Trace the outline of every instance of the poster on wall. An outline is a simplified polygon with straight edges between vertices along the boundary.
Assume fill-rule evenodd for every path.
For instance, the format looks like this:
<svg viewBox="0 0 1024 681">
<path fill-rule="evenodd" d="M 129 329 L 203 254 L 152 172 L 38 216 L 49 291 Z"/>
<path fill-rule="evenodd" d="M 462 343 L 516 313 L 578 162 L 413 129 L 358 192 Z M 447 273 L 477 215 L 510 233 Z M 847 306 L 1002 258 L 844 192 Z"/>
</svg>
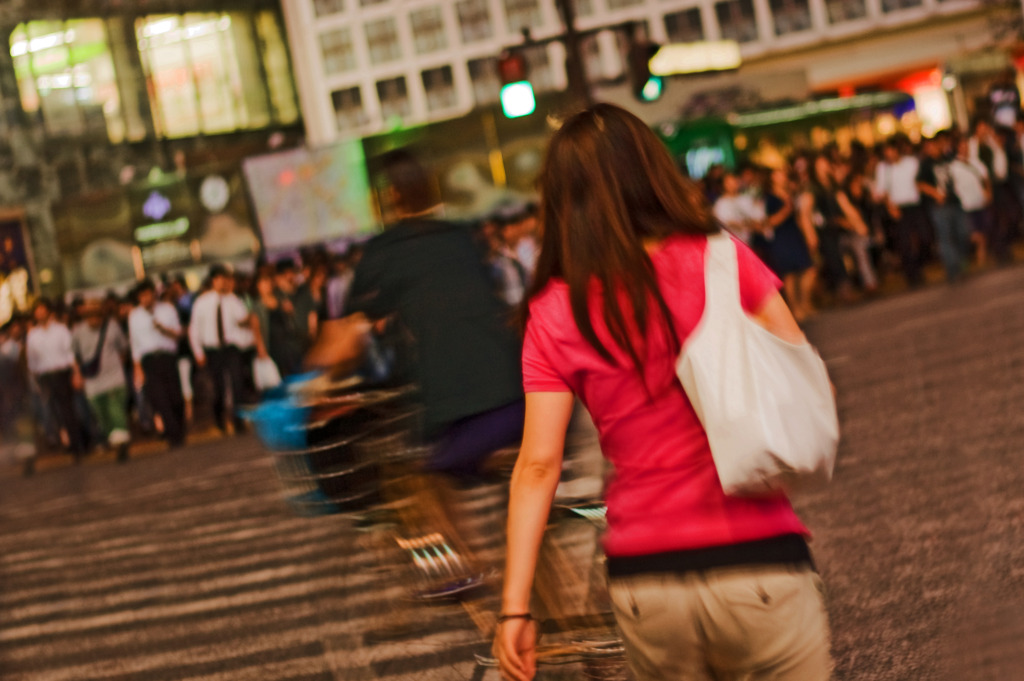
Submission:
<svg viewBox="0 0 1024 681">
<path fill-rule="evenodd" d="M 23 212 L 17 211 L 0 211 L 0 325 L 6 324 L 14 314 L 28 312 L 35 289 L 35 275 L 30 243 L 27 234 Z"/>
<path fill-rule="evenodd" d="M 269 253 L 285 252 L 303 246 L 326 243 L 343 239 L 357 239 L 376 230 L 377 222 L 361 143 L 357 140 L 319 149 L 301 148 L 250 158 L 242 163 L 262 235 L 264 246 Z"/>
</svg>

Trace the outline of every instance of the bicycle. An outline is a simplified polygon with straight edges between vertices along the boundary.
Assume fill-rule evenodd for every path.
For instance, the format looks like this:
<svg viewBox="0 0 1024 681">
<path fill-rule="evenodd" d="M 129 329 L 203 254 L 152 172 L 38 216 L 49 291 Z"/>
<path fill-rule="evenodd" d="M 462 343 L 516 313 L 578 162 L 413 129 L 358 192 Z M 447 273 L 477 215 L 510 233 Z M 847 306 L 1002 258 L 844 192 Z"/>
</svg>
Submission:
<svg viewBox="0 0 1024 681">
<path fill-rule="evenodd" d="M 475 555 L 488 547 L 469 547 L 468 540 L 430 499 L 437 494 L 416 470 L 430 449 L 415 438 L 419 413 L 413 386 L 365 388 L 355 380 L 336 381 L 299 381 L 248 415 L 267 450 L 291 508 L 301 515 L 337 515 L 344 519 L 360 550 L 362 573 L 351 578 L 368 593 L 386 594 L 386 605 L 380 613 L 357 605 L 349 615 L 363 630 L 349 633 L 348 644 L 357 644 L 361 654 L 350 654 L 345 678 L 372 678 L 384 652 L 425 632 L 460 630 L 466 636 L 452 636 L 452 646 L 473 651 L 465 660 L 475 664 L 474 678 L 479 678 L 497 662 L 490 656 L 489 642 L 493 635 L 498 604 L 495 572 L 482 567 Z M 609 681 L 628 678 L 621 643 L 613 634 L 600 554 L 593 545 L 604 524 L 604 505 L 589 500 L 555 505 L 538 568 L 537 594 L 540 629 L 549 642 L 538 648 L 538 661 L 544 668 Z M 498 463 L 493 482 L 469 494 L 470 500 L 485 498 L 492 515 L 467 513 L 483 524 L 496 523 L 494 513 L 507 509 L 507 477 L 516 452 L 510 449 L 491 457 Z M 503 533 L 493 528 L 483 536 L 493 545 L 496 536 L 503 556 Z M 476 634 L 468 633 L 456 610 L 468 615 Z M 580 521 L 593 532 L 579 533 Z"/>
</svg>

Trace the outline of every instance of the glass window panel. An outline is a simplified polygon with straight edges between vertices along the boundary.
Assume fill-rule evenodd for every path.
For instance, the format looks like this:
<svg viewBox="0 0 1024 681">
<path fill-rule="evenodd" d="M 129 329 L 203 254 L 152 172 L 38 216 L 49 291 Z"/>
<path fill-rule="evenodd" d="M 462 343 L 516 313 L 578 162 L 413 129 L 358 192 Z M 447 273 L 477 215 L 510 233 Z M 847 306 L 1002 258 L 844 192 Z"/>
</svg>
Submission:
<svg viewBox="0 0 1024 681">
<path fill-rule="evenodd" d="M 159 137 L 178 137 L 266 127 L 274 123 L 292 123 L 298 119 L 298 109 L 287 56 L 277 15 L 271 12 L 233 12 L 229 13 L 192 13 L 181 15 L 151 15 L 138 20 L 135 26 L 139 51 L 148 81 L 154 120 Z"/>
<path fill-rule="evenodd" d="M 351 31 L 348 27 L 344 27 L 326 32 L 320 35 L 320 40 L 323 59 L 324 72 L 329 75 L 354 70 L 357 66 L 357 59 L 354 45 L 352 39 Z"/>
<path fill-rule="evenodd" d="M 455 5 L 459 21 L 462 41 L 468 43 L 487 39 L 493 36 L 493 27 L 487 0 L 461 0 Z"/>
<path fill-rule="evenodd" d="M 474 101 L 479 105 L 491 104 L 499 101 L 501 85 L 497 69 L 497 58 L 490 57 L 468 61 L 468 68 L 473 91 Z"/>
<path fill-rule="evenodd" d="M 575 13 L 577 17 L 587 17 L 593 15 L 594 11 L 594 8 L 592 0 L 574 0 L 575 4 Z"/>
<path fill-rule="evenodd" d="M 301 118 L 288 48 L 284 38 L 284 32 L 278 14 L 272 11 L 262 11 L 257 16 L 257 31 L 262 49 L 262 58 L 271 100 L 275 121 L 282 124 L 294 124 Z"/>
<path fill-rule="evenodd" d="M 342 130 L 361 127 L 367 124 L 369 120 L 364 108 L 360 86 L 356 86 L 336 91 L 331 94 L 332 102 L 335 111 L 338 128 Z"/>
<path fill-rule="evenodd" d="M 830 23 L 842 23 L 840 22 L 860 19 L 866 17 L 867 13 L 865 0 L 826 0 L 828 15 Z"/>
<path fill-rule="evenodd" d="M 885 13 L 892 12 L 910 8 L 918 7 L 922 5 L 922 0 L 882 0 L 882 8 Z"/>
<path fill-rule="evenodd" d="M 434 6 L 413 11 L 410 15 L 410 19 L 415 47 L 417 54 L 424 54 L 447 48 L 447 38 L 442 13 L 440 7 Z"/>
<path fill-rule="evenodd" d="M 387 0 L 360 0 L 360 5 L 363 7 L 371 6 L 387 2 Z"/>
<path fill-rule="evenodd" d="M 381 64 L 390 62 L 401 58 L 401 49 L 395 19 L 391 17 L 366 22 L 365 29 L 371 64 Z"/>
<path fill-rule="evenodd" d="M 345 9 L 344 4 L 344 0 L 314 0 L 314 9 L 317 16 L 327 16 L 333 14 L 342 13 Z"/>
<path fill-rule="evenodd" d="M 519 34 L 523 28 L 532 28 L 541 26 L 543 22 L 543 15 L 538 0 L 503 0 L 508 24 L 508 31 Z"/>
<path fill-rule="evenodd" d="M 808 0 L 770 0 L 770 4 L 776 35 L 784 35 L 808 30 L 812 27 L 812 23 Z"/>
<path fill-rule="evenodd" d="M 387 122 L 394 118 L 405 118 L 411 114 L 411 105 L 409 99 L 405 77 L 397 77 L 377 82 L 376 87 L 381 106 L 382 117 Z"/>
<path fill-rule="evenodd" d="M 665 15 L 664 20 L 669 42 L 674 43 L 696 42 L 704 40 L 704 30 L 701 15 L 701 11 L 698 7 Z"/>
<path fill-rule="evenodd" d="M 716 16 L 720 26 L 723 39 L 732 40 L 742 43 L 754 41 L 758 39 L 757 25 L 752 0 L 726 0 L 715 5 Z"/>
<path fill-rule="evenodd" d="M 24 110 L 30 113 L 39 112 L 47 131 L 54 135 L 105 135 L 114 143 L 125 140 L 126 128 L 106 28 L 101 19 L 89 19 L 64 22 L 32 22 L 16 27 L 10 38 L 10 50 Z"/>
<path fill-rule="evenodd" d="M 550 91 L 555 89 L 554 74 L 554 69 L 549 59 L 547 48 L 543 45 L 524 49 L 523 53 L 525 57 L 530 81 L 536 92 Z"/>
<path fill-rule="evenodd" d="M 635 6 L 643 3 L 644 0 L 607 0 L 608 9 L 612 10 Z"/>
<path fill-rule="evenodd" d="M 603 76 L 600 46 L 596 35 L 587 35 L 580 39 L 580 49 L 582 53 L 585 73 L 588 81 L 593 82 L 598 80 Z"/>
<path fill-rule="evenodd" d="M 421 75 L 426 96 L 428 109 L 434 111 L 451 108 L 457 103 L 451 66 L 444 66 L 423 71 Z"/>
</svg>

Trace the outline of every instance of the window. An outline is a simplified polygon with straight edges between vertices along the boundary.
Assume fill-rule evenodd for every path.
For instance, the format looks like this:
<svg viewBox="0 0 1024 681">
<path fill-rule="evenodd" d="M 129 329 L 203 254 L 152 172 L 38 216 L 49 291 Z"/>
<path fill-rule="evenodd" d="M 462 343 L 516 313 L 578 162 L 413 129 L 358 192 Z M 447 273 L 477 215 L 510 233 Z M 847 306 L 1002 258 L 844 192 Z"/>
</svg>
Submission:
<svg viewBox="0 0 1024 681">
<path fill-rule="evenodd" d="M 405 77 L 398 77 L 381 81 L 376 84 L 377 92 L 381 105 L 382 118 L 387 122 L 396 117 L 401 118 L 408 117 L 411 113 L 411 109 Z"/>
<path fill-rule="evenodd" d="M 546 46 L 541 45 L 523 49 L 530 81 L 536 92 L 550 91 L 555 89 L 553 64 L 551 64 Z"/>
<path fill-rule="evenodd" d="M 501 85 L 497 69 L 497 58 L 485 58 L 468 61 L 468 69 L 473 90 L 474 100 L 479 106 L 499 102 Z"/>
<path fill-rule="evenodd" d="M 387 0 L 360 0 L 360 5 L 363 7 L 371 6 L 387 2 Z"/>
<path fill-rule="evenodd" d="M 514 33 L 520 33 L 523 28 L 534 28 L 543 25 L 543 16 L 537 0 L 503 0 L 508 24 L 508 31 Z"/>
<path fill-rule="evenodd" d="M 424 54 L 447 48 L 447 40 L 443 18 L 440 7 L 434 6 L 414 11 L 409 15 L 417 54 Z"/>
<path fill-rule="evenodd" d="M 358 86 L 332 92 L 331 97 L 336 117 L 338 128 L 343 130 L 360 127 L 368 123 L 368 117 L 364 109 L 361 91 Z"/>
<path fill-rule="evenodd" d="M 114 63 L 104 22 L 98 18 L 64 22 L 32 22 L 17 26 L 10 36 L 10 50 L 24 111 L 39 114 L 48 133 L 59 136 L 104 135 L 113 143 L 145 137 L 145 128 L 129 131 L 122 110 Z"/>
<path fill-rule="evenodd" d="M 318 17 L 341 13 L 344 11 L 344 0 L 313 0 L 314 8 L 315 12 Z"/>
<path fill-rule="evenodd" d="M 770 5 L 774 21 L 775 34 L 779 36 L 808 30 L 812 27 L 812 23 L 808 0 L 770 0 Z"/>
<path fill-rule="evenodd" d="M 300 113 L 291 62 L 283 31 L 278 15 L 271 11 L 261 11 L 255 15 L 256 32 L 261 48 L 263 65 L 275 122 L 286 124 L 297 122 L 300 117 Z M 249 84 L 250 91 L 256 88 Z"/>
<path fill-rule="evenodd" d="M 678 43 L 702 41 L 704 37 L 704 32 L 701 15 L 701 11 L 698 7 L 666 15 L 664 19 L 669 42 Z"/>
<path fill-rule="evenodd" d="M 267 127 L 272 123 L 292 123 L 298 119 L 298 109 L 287 54 L 276 15 L 268 12 L 253 13 L 234 12 L 173 15 L 151 15 L 136 21 L 138 47 L 151 94 L 151 107 L 158 136 L 171 138 Z"/>
<path fill-rule="evenodd" d="M 456 6 L 462 40 L 465 44 L 490 38 L 494 33 L 487 0 L 460 0 Z"/>
<path fill-rule="evenodd" d="M 863 18 L 867 16 L 865 0 L 826 0 L 828 16 L 830 23 L 839 23 Z"/>
<path fill-rule="evenodd" d="M 603 76 L 603 72 L 601 56 L 600 45 L 596 35 L 588 35 L 581 38 L 580 43 L 580 50 L 582 54 L 583 60 L 584 71 L 587 77 L 588 82 L 595 82 L 600 80 Z"/>
<path fill-rule="evenodd" d="M 434 111 L 451 108 L 457 103 L 453 79 L 453 73 L 450 65 L 423 71 L 421 75 L 429 110 Z"/>
<path fill-rule="evenodd" d="M 592 0 L 574 0 L 575 4 L 575 15 L 578 17 L 587 17 L 593 15 L 594 9 Z"/>
<path fill-rule="evenodd" d="M 726 0 L 715 5 L 716 15 L 720 26 L 723 39 L 734 40 L 741 43 L 754 41 L 758 40 L 758 30 L 752 0 Z"/>
<path fill-rule="evenodd" d="M 882 10 L 887 13 L 920 6 L 922 4 L 922 0 L 882 0 Z"/>
<path fill-rule="evenodd" d="M 371 21 L 366 23 L 365 29 L 371 64 L 381 64 L 393 61 L 401 58 L 401 52 L 395 19 L 389 17 Z"/>
<path fill-rule="evenodd" d="M 609 10 L 614 10 L 634 6 L 640 4 L 642 4 L 643 0 L 607 0 L 607 5 Z"/>
<path fill-rule="evenodd" d="M 327 32 L 320 36 L 320 40 L 323 57 L 324 72 L 329 75 L 354 70 L 357 66 L 357 60 L 350 29 L 346 27 Z"/>
</svg>

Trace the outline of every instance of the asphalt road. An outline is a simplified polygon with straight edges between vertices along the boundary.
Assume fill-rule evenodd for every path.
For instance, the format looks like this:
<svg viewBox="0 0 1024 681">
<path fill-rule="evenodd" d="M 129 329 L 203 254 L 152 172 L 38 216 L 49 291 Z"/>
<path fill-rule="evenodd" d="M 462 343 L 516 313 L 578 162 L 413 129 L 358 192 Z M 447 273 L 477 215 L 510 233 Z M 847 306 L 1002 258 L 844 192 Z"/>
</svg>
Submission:
<svg viewBox="0 0 1024 681">
<path fill-rule="evenodd" d="M 375 569 L 376 555 L 367 541 L 337 517 L 297 518 L 282 500 L 277 479 L 254 438 L 201 443 L 183 451 L 149 453 L 123 466 L 101 459 L 79 467 L 45 465 L 33 479 L 21 479 L 16 468 L 0 469 L 0 678 L 4 681 L 331 681 L 355 679 L 493 679 L 477 671 L 472 653 L 486 651 L 465 613 L 456 608 L 407 611 L 407 620 L 429 622 L 429 629 L 414 637 L 367 647 L 364 631 L 394 619 L 404 584 L 401 576 Z M 828 589 L 837 680 L 1011 680 L 1024 678 L 1024 375 L 1024 268 L 988 272 L 954 288 L 942 286 L 823 314 L 810 327 L 838 387 L 844 437 L 834 484 L 825 491 L 797 499 L 800 512 L 815 534 L 814 552 Z M 466 501 L 471 508 L 500 514 L 500 495 L 490 488 Z"/>
</svg>

